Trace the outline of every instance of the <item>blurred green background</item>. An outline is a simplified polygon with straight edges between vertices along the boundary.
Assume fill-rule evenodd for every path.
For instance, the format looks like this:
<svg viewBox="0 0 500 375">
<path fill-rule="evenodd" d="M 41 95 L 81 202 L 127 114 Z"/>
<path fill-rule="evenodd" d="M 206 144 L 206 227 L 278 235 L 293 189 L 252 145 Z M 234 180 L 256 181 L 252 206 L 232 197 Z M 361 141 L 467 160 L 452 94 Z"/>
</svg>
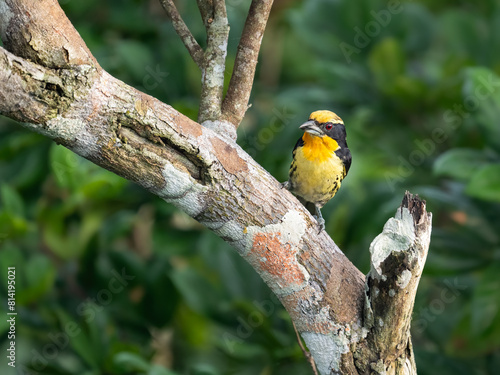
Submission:
<svg viewBox="0 0 500 375">
<path fill-rule="evenodd" d="M 422 196 L 433 214 L 432 243 L 415 305 L 412 331 L 419 374 L 498 374 L 500 366 L 500 4 L 496 0 L 464 1 L 441 0 L 401 2 L 330 0 L 277 0 L 265 35 L 250 108 L 239 131 L 239 144 L 280 181 L 286 180 L 292 148 L 300 134 L 298 127 L 315 109 L 334 109 L 345 121 L 354 164 L 337 197 L 323 208 L 328 232 L 350 259 L 365 273 L 369 272 L 369 245 L 400 204 L 405 189 Z M 43 137 L 27 131 L 5 117 L 0 117 L 0 258 L 1 315 L 6 316 L 6 266 L 15 265 L 17 272 L 17 373 L 2 362 L 2 374 L 199 374 L 312 374 L 296 342 L 290 318 L 253 270 L 224 242 L 176 209 L 127 181 L 97 167 Z M 102 66 L 115 76 L 196 119 L 201 77 L 156 0 L 63 1 L 59 2 Z M 231 66 L 250 0 L 227 0 L 231 28 L 228 61 Z M 205 42 L 203 27 L 194 1 L 178 1 L 179 8 L 201 45 Z M 7 321 L 0 319 L 1 353 L 7 352 Z"/>
</svg>

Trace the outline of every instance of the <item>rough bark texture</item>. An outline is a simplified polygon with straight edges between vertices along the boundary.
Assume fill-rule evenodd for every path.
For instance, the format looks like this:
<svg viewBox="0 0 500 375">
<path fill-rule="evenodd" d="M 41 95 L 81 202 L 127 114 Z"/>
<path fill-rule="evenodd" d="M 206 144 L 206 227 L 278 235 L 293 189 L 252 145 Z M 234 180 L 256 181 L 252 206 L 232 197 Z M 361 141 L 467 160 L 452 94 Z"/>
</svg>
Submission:
<svg viewBox="0 0 500 375">
<path fill-rule="evenodd" d="M 395 218 L 388 221 L 383 232 L 371 245 L 372 269 L 367 278 L 345 257 L 325 231 L 318 234 L 317 223 L 301 204 L 233 141 L 187 118 L 168 105 L 139 91 L 111 76 L 99 66 L 55 0 L 0 0 L 0 33 L 6 49 L 0 47 L 0 113 L 20 121 L 28 129 L 43 134 L 104 168 L 137 183 L 190 215 L 229 243 L 252 265 L 283 303 L 310 350 L 321 374 L 415 373 L 409 329 L 413 301 L 429 244 L 430 217 L 420 199 L 407 195 Z"/>
<path fill-rule="evenodd" d="M 374 239 L 370 246 L 371 260 L 371 269 L 366 279 L 366 297 L 364 317 L 365 328 L 370 331 L 366 343 L 369 347 L 370 355 L 361 356 L 356 363 L 358 367 L 368 369 L 376 373 L 387 374 L 416 374 L 416 369 L 410 335 L 410 326 L 415 296 L 425 263 L 430 241 L 432 215 L 426 212 L 425 201 L 406 192 L 403 201 L 394 218 L 389 219 L 385 225 L 382 233 Z"/>
<path fill-rule="evenodd" d="M 229 27 L 224 0 L 213 0 L 213 17 L 209 17 L 206 21 L 205 25 L 207 32 L 207 46 L 204 59 L 204 65 L 202 71 L 202 89 L 198 121 L 206 126 L 214 126 L 213 122 L 220 120 L 223 95 L 225 64 L 229 32 Z M 236 132 L 232 131 L 231 137 L 234 141 L 236 138 Z"/>
</svg>

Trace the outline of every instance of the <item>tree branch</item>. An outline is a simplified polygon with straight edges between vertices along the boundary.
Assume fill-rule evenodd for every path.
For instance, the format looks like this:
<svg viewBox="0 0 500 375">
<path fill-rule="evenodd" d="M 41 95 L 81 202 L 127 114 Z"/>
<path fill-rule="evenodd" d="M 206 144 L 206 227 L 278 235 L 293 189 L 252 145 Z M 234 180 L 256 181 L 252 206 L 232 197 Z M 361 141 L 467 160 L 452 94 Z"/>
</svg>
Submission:
<svg viewBox="0 0 500 375">
<path fill-rule="evenodd" d="M 229 27 L 226 10 L 225 0 L 213 0 L 213 18 L 208 18 L 206 22 L 207 38 L 207 48 L 205 52 L 205 59 L 206 63 L 202 73 L 202 87 L 198 120 L 202 124 L 209 127 L 222 134 L 227 134 L 231 138 L 236 139 L 236 133 L 234 130 L 228 134 L 226 130 L 220 129 L 221 111 L 224 84 L 225 64 L 229 31 Z"/>
<path fill-rule="evenodd" d="M 173 26 L 177 34 L 178 34 L 193 60 L 201 70 L 203 70 L 204 64 L 204 54 L 203 50 L 198 43 L 183 20 L 178 11 L 175 5 L 172 0 L 160 0 L 160 2 L 163 7 L 172 21 Z"/>
<path fill-rule="evenodd" d="M 432 215 L 426 212 L 426 202 L 406 191 L 403 201 L 394 218 L 389 219 L 385 225 L 382 233 L 374 239 L 370 246 L 371 260 L 371 268 L 366 281 L 367 298 L 365 308 L 365 327 L 371 331 L 368 342 L 371 347 L 371 354 L 370 362 L 363 365 L 381 373 L 396 374 L 417 374 L 412 347 L 410 333 L 411 316 L 418 285 L 426 259 L 430 240 Z"/>
<path fill-rule="evenodd" d="M 213 16 L 214 9 L 213 0 L 197 0 L 197 4 L 205 27 L 207 27 L 210 19 L 213 19 L 214 14 Z"/>
<path fill-rule="evenodd" d="M 39 0 L 35 2 L 12 0 L 0 0 L 0 35 L 6 49 L 17 55 L 51 68 L 67 68 L 72 66 L 86 64 L 94 66 L 98 66 L 97 62 L 78 33 L 59 6 L 56 0 Z M 30 13 L 35 7 L 37 12 Z"/>
<path fill-rule="evenodd" d="M 20 121 L 25 128 L 43 134 L 100 166 L 136 183 L 192 216 L 234 247 L 253 267 L 281 301 L 307 345 L 321 375 L 337 373 L 355 374 L 387 371 L 398 374 L 414 373 L 413 355 L 408 330 L 413 300 L 429 244 L 430 216 L 417 198 L 407 197 L 397 215 L 386 224 L 384 231 L 372 244 L 372 269 L 367 280 L 339 249 L 325 231 L 317 233 L 317 223 L 304 206 L 234 142 L 187 118 L 168 105 L 139 91 L 111 76 L 99 66 L 54 0 L 0 0 L 0 20 L 2 40 L 10 52 L 0 46 L 0 113 Z"/>
<path fill-rule="evenodd" d="M 318 374 L 314 360 L 311 354 L 304 346 L 300 335 L 295 325 L 292 320 L 292 323 L 296 336 L 299 346 L 304 356 L 310 364 L 313 371 L 314 375 L 318 375 Z"/>
<path fill-rule="evenodd" d="M 247 110 L 257 63 L 261 43 L 273 2 L 273 0 L 252 0 L 249 12 L 247 17 L 238 48 L 233 71 L 226 96 L 223 102 L 222 109 L 223 119 L 227 121 L 237 128 L 241 122 Z"/>
<path fill-rule="evenodd" d="M 24 127 L 47 136 L 91 161 L 142 186 L 185 212 L 212 230 L 235 248 L 257 271 L 285 306 L 310 348 L 320 339 L 325 345 L 336 345 L 340 341 L 343 347 L 336 349 L 340 358 L 340 350 L 347 351 L 351 338 L 361 338 L 358 312 L 362 310 L 364 291 L 364 277 L 343 254 L 325 232 L 317 233 L 317 223 L 303 206 L 270 175 L 237 145 L 185 117 L 170 107 L 114 78 L 102 70 L 85 66 L 67 71 L 44 68 L 15 56 L 0 47 L 0 113 L 22 122 Z"/>
</svg>

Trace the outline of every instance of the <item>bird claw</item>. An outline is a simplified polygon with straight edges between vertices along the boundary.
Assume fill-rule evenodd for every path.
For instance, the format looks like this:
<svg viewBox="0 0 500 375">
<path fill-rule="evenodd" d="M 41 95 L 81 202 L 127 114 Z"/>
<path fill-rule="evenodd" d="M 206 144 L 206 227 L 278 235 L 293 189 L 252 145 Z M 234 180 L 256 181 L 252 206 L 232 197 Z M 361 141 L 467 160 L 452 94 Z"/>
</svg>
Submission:
<svg viewBox="0 0 500 375">
<path fill-rule="evenodd" d="M 312 216 L 317 220 L 319 228 L 318 234 L 322 232 L 321 231 L 325 230 L 325 221 L 322 217 L 320 218 L 319 218 L 315 215 Z"/>
<path fill-rule="evenodd" d="M 319 230 L 318 234 L 322 232 L 321 231 L 325 230 L 325 221 L 321 213 L 320 207 L 317 205 L 315 205 L 316 215 L 313 215 L 316 219 L 319 225 Z"/>
<path fill-rule="evenodd" d="M 280 183 L 281 188 L 285 188 L 285 189 L 289 190 L 289 181 L 285 181 L 285 182 Z"/>
</svg>

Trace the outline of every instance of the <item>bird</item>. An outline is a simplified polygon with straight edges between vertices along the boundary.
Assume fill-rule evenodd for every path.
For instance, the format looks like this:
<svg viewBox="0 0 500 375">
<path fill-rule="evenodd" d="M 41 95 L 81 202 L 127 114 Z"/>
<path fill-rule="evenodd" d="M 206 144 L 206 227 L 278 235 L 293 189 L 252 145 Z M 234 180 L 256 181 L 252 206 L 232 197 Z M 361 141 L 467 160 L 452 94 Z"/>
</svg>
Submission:
<svg viewBox="0 0 500 375">
<path fill-rule="evenodd" d="M 315 217 L 319 225 L 319 232 L 325 229 L 325 221 L 322 216 L 321 209 L 329 200 L 333 198 L 339 189 L 351 166 L 352 157 L 346 141 L 346 130 L 342 119 L 332 111 L 326 110 L 319 110 L 311 113 L 308 120 L 298 127 L 305 132 L 295 145 L 292 154 L 292 160 L 289 172 L 289 179 L 281 185 L 294 194 L 310 211 L 315 210 Z"/>
</svg>

